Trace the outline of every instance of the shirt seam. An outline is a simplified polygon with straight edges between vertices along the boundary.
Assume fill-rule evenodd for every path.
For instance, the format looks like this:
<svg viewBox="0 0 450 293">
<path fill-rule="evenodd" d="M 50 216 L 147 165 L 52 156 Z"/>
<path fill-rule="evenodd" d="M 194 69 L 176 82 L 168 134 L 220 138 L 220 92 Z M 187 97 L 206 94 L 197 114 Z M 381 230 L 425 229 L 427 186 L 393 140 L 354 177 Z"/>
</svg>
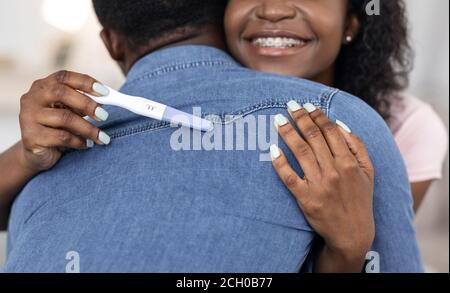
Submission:
<svg viewBox="0 0 450 293">
<path fill-rule="evenodd" d="M 154 77 L 163 75 L 177 71 L 187 70 L 200 67 L 212 67 L 228 65 L 229 66 L 235 66 L 236 64 L 232 62 L 228 61 L 210 60 L 204 60 L 202 61 L 198 61 L 186 62 L 163 66 L 151 71 L 149 71 L 139 74 L 138 77 L 127 80 L 126 87 L 146 79 L 150 79 Z"/>
<path fill-rule="evenodd" d="M 263 110 L 279 108 L 282 109 L 286 109 L 286 103 L 288 99 L 282 100 L 270 100 L 251 106 L 245 107 L 230 113 L 223 112 L 219 114 L 217 113 L 202 113 L 202 118 L 213 115 L 221 118 L 220 121 L 218 119 L 211 121 L 214 123 L 224 125 L 230 124 L 241 118 Z M 110 136 L 112 140 L 128 137 L 137 134 L 170 128 L 172 126 L 167 122 L 159 122 L 154 121 L 146 123 L 141 123 L 140 125 L 110 132 Z M 311 102 L 316 106 L 320 107 L 328 117 L 330 100 L 338 91 L 334 89 L 326 91 L 319 96 L 319 102 L 315 101 L 311 101 L 311 99 L 303 98 L 294 99 L 298 102 Z M 234 118 L 230 120 L 226 120 L 227 116 L 234 116 Z"/>
<path fill-rule="evenodd" d="M 430 180 L 437 180 L 442 178 L 442 168 L 431 167 L 429 168 L 425 168 L 413 170 L 408 170 L 409 176 L 410 181 L 417 181 L 421 180 L 425 181 Z"/>
</svg>

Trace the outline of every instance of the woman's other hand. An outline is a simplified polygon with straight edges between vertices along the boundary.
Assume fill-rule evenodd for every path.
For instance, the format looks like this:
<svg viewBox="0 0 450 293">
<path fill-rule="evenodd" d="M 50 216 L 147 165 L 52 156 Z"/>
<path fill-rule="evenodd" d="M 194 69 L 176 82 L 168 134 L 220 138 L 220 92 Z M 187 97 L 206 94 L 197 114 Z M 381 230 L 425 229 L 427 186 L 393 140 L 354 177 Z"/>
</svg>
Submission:
<svg viewBox="0 0 450 293">
<path fill-rule="evenodd" d="M 275 123 L 279 133 L 295 157 L 305 174 L 303 179 L 293 169 L 282 151 L 276 146 L 271 146 L 271 152 L 274 168 L 283 182 L 294 196 L 307 219 L 316 232 L 325 240 L 325 247 L 316 265 L 316 270 L 323 272 L 339 271 L 344 272 L 361 272 L 365 261 L 365 255 L 369 251 L 375 236 L 375 228 L 373 210 L 374 170 L 369 155 L 363 143 L 359 138 L 352 134 L 350 129 L 342 122 L 332 123 L 320 110 L 310 103 L 301 107 L 297 102 L 293 101 L 288 104 L 289 113 L 303 136 L 290 124 L 287 118 L 282 115 L 276 115 Z"/>
</svg>

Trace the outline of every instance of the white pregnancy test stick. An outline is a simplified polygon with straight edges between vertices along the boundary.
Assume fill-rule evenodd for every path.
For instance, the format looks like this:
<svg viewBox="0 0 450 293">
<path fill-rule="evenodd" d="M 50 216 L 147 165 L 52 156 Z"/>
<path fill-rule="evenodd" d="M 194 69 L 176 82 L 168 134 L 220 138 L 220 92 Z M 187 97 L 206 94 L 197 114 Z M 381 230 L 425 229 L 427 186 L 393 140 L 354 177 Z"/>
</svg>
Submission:
<svg viewBox="0 0 450 293">
<path fill-rule="evenodd" d="M 140 97 L 132 96 L 121 93 L 107 86 L 109 90 L 109 96 L 98 97 L 87 94 L 85 94 L 100 104 L 106 105 L 117 106 L 128 110 L 136 114 L 158 120 L 172 123 L 186 127 L 202 131 L 211 131 L 214 127 L 212 122 L 193 115 L 154 101 Z"/>
</svg>

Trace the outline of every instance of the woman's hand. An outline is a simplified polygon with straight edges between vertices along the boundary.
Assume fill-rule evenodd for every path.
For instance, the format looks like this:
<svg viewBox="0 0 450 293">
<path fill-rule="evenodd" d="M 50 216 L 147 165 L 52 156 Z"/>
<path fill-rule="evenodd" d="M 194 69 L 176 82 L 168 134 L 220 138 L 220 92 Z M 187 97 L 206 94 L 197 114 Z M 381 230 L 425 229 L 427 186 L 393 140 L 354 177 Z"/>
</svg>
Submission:
<svg viewBox="0 0 450 293">
<path fill-rule="evenodd" d="M 95 96 L 109 95 L 108 89 L 88 76 L 72 72 L 61 71 L 43 79 L 34 82 L 29 92 L 22 96 L 21 101 L 20 121 L 22 140 L 5 152 L 0 155 L 0 230 L 6 229 L 10 208 L 14 199 L 26 183 L 40 172 L 50 169 L 58 162 L 62 155 L 62 148 L 82 149 L 93 146 L 94 142 L 98 144 L 108 144 L 110 140 L 109 136 L 81 117 L 89 116 L 98 121 L 106 121 L 109 114 L 99 106 L 96 102 L 79 92 L 88 93 Z"/>
<path fill-rule="evenodd" d="M 281 179 L 294 196 L 310 224 L 325 241 L 325 247 L 316 265 L 316 270 L 321 272 L 338 271 L 344 272 L 348 271 L 361 272 L 364 264 L 366 254 L 369 250 L 374 239 L 375 229 L 372 203 L 374 186 L 374 170 L 367 151 L 362 141 L 351 133 L 350 129 L 343 122 L 337 121 L 340 127 L 330 121 L 321 111 L 311 104 L 306 104 L 303 108 L 295 102 L 289 102 L 288 106 L 289 112 L 302 134 L 304 139 L 282 114 L 275 117 L 275 122 L 279 133 L 294 155 L 306 175 L 302 179 L 293 169 L 280 149 L 276 146 L 271 146 L 271 153 L 274 167 Z"/>
<path fill-rule="evenodd" d="M 94 143 L 101 144 L 109 144 L 110 140 L 109 136 L 87 121 L 82 117 L 89 116 L 98 121 L 106 121 L 109 114 L 93 100 L 79 92 L 84 92 L 97 96 L 108 95 L 108 89 L 89 76 L 77 73 L 65 71 L 60 71 L 44 79 L 35 81 L 28 93 L 22 96 L 21 101 L 20 122 L 22 138 L 19 161 L 23 167 L 38 172 L 47 170 L 53 167 L 61 157 L 63 148 L 81 149 L 92 147 Z"/>
</svg>

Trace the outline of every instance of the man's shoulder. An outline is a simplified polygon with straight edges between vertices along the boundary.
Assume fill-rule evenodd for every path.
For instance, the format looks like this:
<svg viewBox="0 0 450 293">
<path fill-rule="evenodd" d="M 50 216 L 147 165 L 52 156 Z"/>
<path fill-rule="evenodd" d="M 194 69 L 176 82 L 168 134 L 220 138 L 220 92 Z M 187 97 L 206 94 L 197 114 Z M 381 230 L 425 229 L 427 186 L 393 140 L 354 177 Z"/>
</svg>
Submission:
<svg viewBox="0 0 450 293">
<path fill-rule="evenodd" d="M 256 87 L 263 86 L 269 91 L 277 93 L 278 92 L 292 92 L 299 95 L 305 96 L 316 96 L 326 94 L 331 96 L 339 93 L 340 94 L 347 95 L 334 88 L 319 83 L 308 80 L 295 77 L 291 77 L 274 74 L 258 72 L 247 69 L 242 69 L 241 72 L 237 73 L 235 78 L 242 81 L 242 86 L 245 86 L 249 84 L 248 82 L 254 81 L 253 85 Z"/>
<path fill-rule="evenodd" d="M 303 79 L 255 71 L 244 67 L 225 51 L 215 48 L 204 46 L 181 46 L 157 51 L 141 59 L 132 69 L 127 77 L 127 81 L 122 90 L 129 93 L 147 94 L 158 97 L 159 92 L 164 94 L 164 98 L 169 95 L 176 95 L 181 92 L 185 95 L 193 94 L 200 95 L 205 91 L 210 99 L 213 92 L 215 96 L 227 95 L 232 96 L 243 95 L 250 96 L 254 95 L 260 99 L 290 97 L 294 99 L 314 100 L 324 96 L 330 97 L 338 91 L 325 85 Z"/>
</svg>

